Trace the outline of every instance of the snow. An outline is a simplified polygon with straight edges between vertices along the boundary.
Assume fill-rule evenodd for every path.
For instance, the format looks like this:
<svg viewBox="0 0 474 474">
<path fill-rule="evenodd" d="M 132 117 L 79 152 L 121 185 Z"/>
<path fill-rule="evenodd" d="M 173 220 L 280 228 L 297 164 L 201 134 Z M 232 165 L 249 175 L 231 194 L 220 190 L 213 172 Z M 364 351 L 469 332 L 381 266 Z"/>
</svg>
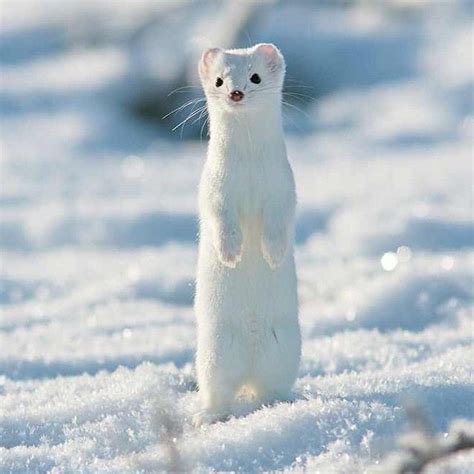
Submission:
<svg viewBox="0 0 474 474">
<path fill-rule="evenodd" d="M 472 423 L 474 415 L 472 372 L 474 226 L 472 219 L 472 13 L 472 2 L 414 3 L 413 8 L 313 7 L 307 2 L 270 5 L 250 39 L 276 41 L 288 57 L 289 91 L 317 95 L 317 100 L 308 102 L 304 113 L 287 109 L 288 147 L 297 182 L 299 201 L 296 238 L 303 354 L 294 402 L 256 409 L 249 401 L 237 404 L 238 417 L 196 430 L 190 422 L 198 402 L 194 368 L 195 332 L 192 306 L 197 245 L 196 193 L 206 140 L 170 140 L 169 130 L 131 114 L 128 107 L 140 88 L 150 90 L 148 71 L 136 70 L 135 53 L 141 52 L 140 61 L 153 60 L 145 45 L 159 47 L 149 31 L 143 44 L 132 39 L 148 19 L 170 14 L 178 24 L 186 25 L 186 6 L 144 1 L 136 3 L 72 2 L 66 7 L 54 2 L 7 2 L 2 5 L 1 60 L 1 136 L 0 427 L 0 472 L 156 472 L 161 470 L 327 472 L 388 472 L 399 435 L 407 430 L 406 403 L 414 400 L 428 413 L 437 432 L 444 433 L 452 423 Z M 474 458 L 466 451 L 427 470 L 440 473 L 446 464 L 456 472 L 469 472 Z M 179 50 L 194 42 L 194 22 Z M 309 92 L 292 84 L 313 86 Z"/>
</svg>

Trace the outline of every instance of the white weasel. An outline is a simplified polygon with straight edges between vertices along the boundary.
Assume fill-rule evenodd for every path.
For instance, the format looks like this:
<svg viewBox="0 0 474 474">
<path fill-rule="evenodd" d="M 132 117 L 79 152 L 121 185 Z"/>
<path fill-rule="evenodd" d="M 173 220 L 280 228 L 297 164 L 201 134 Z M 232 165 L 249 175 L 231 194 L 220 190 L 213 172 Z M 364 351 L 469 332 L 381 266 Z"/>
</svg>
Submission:
<svg viewBox="0 0 474 474">
<path fill-rule="evenodd" d="M 301 339 L 298 319 L 297 288 L 293 249 L 294 219 L 296 199 L 293 174 L 287 156 L 282 127 L 281 98 L 285 67 L 284 58 L 273 44 L 260 44 L 251 48 L 230 50 L 210 49 L 203 53 L 199 66 L 200 78 L 205 92 L 210 120 L 210 139 L 207 158 L 202 174 L 199 191 L 200 237 L 195 306 L 197 318 L 197 370 L 199 390 L 203 406 L 195 419 L 196 424 L 225 419 L 232 413 L 232 402 L 243 387 L 248 387 L 262 404 L 289 399 L 300 361 Z"/>
</svg>

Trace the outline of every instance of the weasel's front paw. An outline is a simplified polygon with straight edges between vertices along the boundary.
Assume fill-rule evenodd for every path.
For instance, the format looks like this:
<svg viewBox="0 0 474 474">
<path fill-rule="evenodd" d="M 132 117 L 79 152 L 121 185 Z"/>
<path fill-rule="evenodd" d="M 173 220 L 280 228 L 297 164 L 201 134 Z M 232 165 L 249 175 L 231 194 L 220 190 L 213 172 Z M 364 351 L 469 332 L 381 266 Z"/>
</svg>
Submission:
<svg viewBox="0 0 474 474">
<path fill-rule="evenodd" d="M 272 270 L 274 270 L 280 266 L 284 259 L 286 254 L 287 250 L 288 243 L 286 238 L 279 237 L 269 237 L 264 235 L 262 238 L 262 252 L 265 259 Z"/>
<path fill-rule="evenodd" d="M 233 230 L 235 231 L 226 232 L 221 235 L 218 239 L 217 246 L 217 251 L 220 261 L 226 266 L 230 268 L 235 268 L 237 264 L 241 261 L 242 251 L 242 236 L 240 230 Z"/>
</svg>

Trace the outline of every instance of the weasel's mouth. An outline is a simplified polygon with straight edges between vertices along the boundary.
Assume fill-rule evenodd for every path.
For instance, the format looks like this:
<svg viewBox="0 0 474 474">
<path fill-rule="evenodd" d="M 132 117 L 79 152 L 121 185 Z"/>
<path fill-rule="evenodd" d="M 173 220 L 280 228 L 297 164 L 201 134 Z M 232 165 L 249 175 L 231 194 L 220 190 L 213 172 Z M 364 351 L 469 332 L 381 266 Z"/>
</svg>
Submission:
<svg viewBox="0 0 474 474">
<path fill-rule="evenodd" d="M 234 101 L 230 99 L 227 102 L 233 107 L 242 107 L 247 102 L 244 100 Z"/>
</svg>

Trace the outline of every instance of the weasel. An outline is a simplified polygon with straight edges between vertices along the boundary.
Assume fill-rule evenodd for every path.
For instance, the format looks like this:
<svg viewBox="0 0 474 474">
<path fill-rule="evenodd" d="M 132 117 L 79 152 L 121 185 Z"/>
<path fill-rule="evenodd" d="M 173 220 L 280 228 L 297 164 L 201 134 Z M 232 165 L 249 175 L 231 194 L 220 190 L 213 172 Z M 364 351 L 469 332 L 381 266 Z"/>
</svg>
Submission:
<svg viewBox="0 0 474 474">
<path fill-rule="evenodd" d="M 200 233 L 195 302 L 197 322 L 197 345 L 196 366 L 202 409 L 195 417 L 195 425 L 223 420 L 232 414 L 232 403 L 243 387 L 252 392 L 261 405 L 290 398 L 300 361 L 301 339 L 298 318 L 297 287 L 293 248 L 294 220 L 296 200 L 294 177 L 287 156 L 282 124 L 282 89 L 285 71 L 284 57 L 273 44 L 259 44 L 251 48 L 226 50 L 215 48 L 204 52 L 199 63 L 199 74 L 206 98 L 210 121 L 210 140 L 199 188 Z"/>
</svg>

